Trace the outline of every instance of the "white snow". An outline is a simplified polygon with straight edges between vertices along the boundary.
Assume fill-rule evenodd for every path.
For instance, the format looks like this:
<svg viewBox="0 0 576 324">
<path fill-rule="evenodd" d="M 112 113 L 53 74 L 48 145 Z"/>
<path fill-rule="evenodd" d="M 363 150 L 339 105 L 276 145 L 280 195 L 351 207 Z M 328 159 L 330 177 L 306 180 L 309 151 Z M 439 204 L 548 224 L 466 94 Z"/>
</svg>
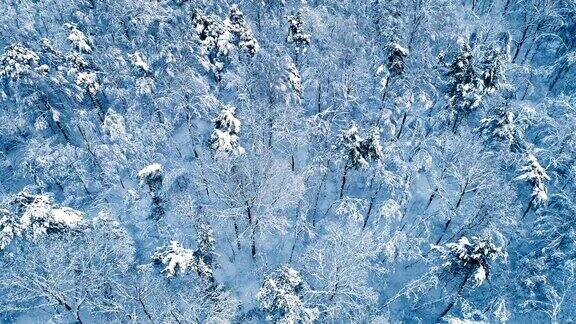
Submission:
<svg viewBox="0 0 576 324">
<path fill-rule="evenodd" d="M 133 65 L 138 68 L 146 72 L 149 72 L 149 67 L 148 63 L 146 63 L 145 59 L 142 55 L 142 54 L 138 52 L 134 52 L 134 53 L 128 55 L 129 58 Z"/>
<path fill-rule="evenodd" d="M 168 245 L 159 249 L 152 257 L 154 261 L 162 263 L 167 266 L 160 273 L 166 273 L 167 278 L 177 275 L 178 269 L 180 274 L 186 274 L 190 268 L 194 267 L 194 259 L 192 250 L 184 248 L 180 242 L 176 241 L 171 241 Z"/>
<path fill-rule="evenodd" d="M 145 167 L 138 172 L 138 178 L 142 180 L 143 180 L 152 176 L 154 176 L 160 173 L 163 173 L 163 169 L 162 165 L 157 163 L 153 163 Z"/>
</svg>

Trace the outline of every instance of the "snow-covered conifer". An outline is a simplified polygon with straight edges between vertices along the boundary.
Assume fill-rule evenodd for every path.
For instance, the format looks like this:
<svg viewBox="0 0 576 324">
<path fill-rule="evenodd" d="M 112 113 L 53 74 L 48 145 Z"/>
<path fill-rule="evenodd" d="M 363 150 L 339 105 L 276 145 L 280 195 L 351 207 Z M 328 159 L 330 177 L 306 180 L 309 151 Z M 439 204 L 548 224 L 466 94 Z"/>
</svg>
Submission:
<svg viewBox="0 0 576 324">
<path fill-rule="evenodd" d="M 217 266 L 216 261 L 216 252 L 215 241 L 212 227 L 208 223 L 204 223 L 199 226 L 198 231 L 197 243 L 198 247 L 193 253 L 195 259 L 196 271 L 201 278 L 206 278 L 212 285 L 214 282 L 214 268 Z"/>
<path fill-rule="evenodd" d="M 487 139 L 493 139 L 507 143 L 508 147 L 514 147 L 520 145 L 518 138 L 518 133 L 519 131 L 516 126 L 516 117 L 514 113 L 504 108 L 498 108 L 493 116 L 489 116 L 481 120 L 479 129 Z"/>
<path fill-rule="evenodd" d="M 484 58 L 482 62 L 482 68 L 481 77 L 483 84 L 484 88 L 487 92 L 492 93 L 501 88 L 502 84 L 505 82 L 504 69 L 506 62 L 507 56 L 498 46 L 492 46 L 488 51 L 484 53 Z"/>
<path fill-rule="evenodd" d="M 358 128 L 354 123 L 350 127 L 342 132 L 341 144 L 347 157 L 347 160 L 350 166 L 355 169 L 364 168 L 368 167 L 370 161 L 377 161 L 381 159 L 382 155 L 382 148 L 380 144 L 380 133 L 378 129 L 373 129 L 369 137 L 364 139 L 360 137 Z"/>
<path fill-rule="evenodd" d="M 77 74 L 76 79 L 76 84 L 80 87 L 86 89 L 91 95 L 95 95 L 101 88 L 101 86 L 99 82 L 98 81 L 97 74 L 93 71 L 89 71 L 87 72 L 81 72 Z"/>
<path fill-rule="evenodd" d="M 0 57 L 0 77 L 8 77 L 12 79 L 17 79 L 22 76 L 30 73 L 39 69 L 39 63 L 40 59 L 37 53 L 19 43 L 15 43 L 8 46 Z"/>
<path fill-rule="evenodd" d="M 311 41 L 311 36 L 303 31 L 303 25 L 302 19 L 300 11 L 298 12 L 293 15 L 288 16 L 288 20 L 289 26 L 287 39 L 286 39 L 288 43 L 293 43 L 296 47 L 296 53 L 306 53 L 307 48 Z"/>
<path fill-rule="evenodd" d="M 69 30 L 69 34 L 67 38 L 72 45 L 75 50 L 82 53 L 90 54 L 92 51 L 92 49 L 90 41 L 82 31 L 78 29 L 77 25 L 70 23 L 65 23 L 64 26 Z"/>
<path fill-rule="evenodd" d="M 206 15 L 203 11 L 198 9 L 193 14 L 192 19 L 194 26 L 194 30 L 200 42 L 201 51 L 204 57 L 201 58 L 201 62 L 205 68 L 213 73 L 218 82 L 221 77 L 220 75 L 224 68 L 229 53 L 233 48 L 232 35 L 226 25 L 217 17 Z"/>
<path fill-rule="evenodd" d="M 452 63 L 448 74 L 451 80 L 449 86 L 448 93 L 449 103 L 454 115 L 454 120 L 453 129 L 455 132 L 462 118 L 478 107 L 481 101 L 483 92 L 483 85 L 473 65 L 473 60 L 472 51 L 468 43 L 461 40 L 461 50 Z"/>
<path fill-rule="evenodd" d="M 231 154 L 240 155 L 245 152 L 244 148 L 240 145 L 238 134 L 240 131 L 241 122 L 235 117 L 235 107 L 225 105 L 214 120 L 215 127 L 211 137 L 211 142 L 212 148 L 218 152 L 233 153 Z"/>
<path fill-rule="evenodd" d="M 230 9 L 228 20 L 228 26 L 235 39 L 234 41 L 240 49 L 245 51 L 251 56 L 255 55 L 255 53 L 259 51 L 260 47 L 259 44 L 245 20 L 244 15 L 237 5 L 232 5 Z"/>
<path fill-rule="evenodd" d="M 192 250 L 184 248 L 180 242 L 176 241 L 172 241 L 168 244 L 158 248 L 151 258 L 156 263 L 160 263 L 166 266 L 160 273 L 165 273 L 167 277 L 173 277 L 179 274 L 184 275 L 186 274 L 195 267 L 193 252 Z"/>
<path fill-rule="evenodd" d="M 503 250 L 496 246 L 488 240 L 476 237 L 472 237 L 472 242 L 465 235 L 456 242 L 452 243 L 448 243 L 443 246 L 432 246 L 434 250 L 440 252 L 442 259 L 446 261 L 441 267 L 457 275 L 463 274 L 465 283 L 471 276 L 478 286 L 484 283 L 490 273 L 490 263 L 498 259 L 507 257 Z"/>
<path fill-rule="evenodd" d="M 293 62 L 289 62 L 288 65 L 288 81 L 290 85 L 296 94 L 300 97 L 302 96 L 302 84 L 300 74 L 297 67 Z"/>
<path fill-rule="evenodd" d="M 138 71 L 143 73 L 146 74 L 150 72 L 150 68 L 149 65 L 146 61 L 145 57 L 139 52 L 135 52 L 133 53 L 128 55 L 128 57 L 133 67 L 138 70 Z"/>
<path fill-rule="evenodd" d="M 262 310 L 266 312 L 268 320 L 275 323 L 283 323 L 287 324 L 298 323 L 313 323 L 319 316 L 319 312 L 317 308 L 311 308 L 307 307 L 302 299 L 305 287 L 305 284 L 298 271 L 288 266 L 281 266 L 273 272 L 266 276 L 262 285 L 256 297 L 260 303 Z"/>
<path fill-rule="evenodd" d="M 405 66 L 405 60 L 409 53 L 408 49 L 405 48 L 397 42 L 394 42 L 389 45 L 389 52 L 388 57 L 387 68 L 390 74 L 390 78 L 394 77 L 403 73 Z"/>
<path fill-rule="evenodd" d="M 165 212 L 164 205 L 164 200 L 162 188 L 163 187 L 164 171 L 162 165 L 155 163 L 145 167 L 138 172 L 138 177 L 140 181 L 141 185 L 147 185 L 149 189 L 152 200 L 152 210 L 150 216 L 150 218 L 154 220 L 158 220 L 163 217 Z"/>
<path fill-rule="evenodd" d="M 524 213 L 524 217 L 528 212 L 533 204 L 539 205 L 545 203 L 548 199 L 546 183 L 550 178 L 544 168 L 540 164 L 537 158 L 531 153 L 527 153 L 527 164 L 521 167 L 520 170 L 521 174 L 515 179 L 520 180 L 526 180 L 532 187 L 531 199 L 525 212 Z"/>
<path fill-rule="evenodd" d="M 25 236 L 32 239 L 36 239 L 52 231 L 60 231 L 72 229 L 78 229 L 85 217 L 83 213 L 74 209 L 67 207 L 58 207 L 50 195 L 35 192 L 29 188 L 25 188 L 24 190 L 4 201 L 0 209 L 0 250 L 6 248 L 15 237 Z"/>
</svg>

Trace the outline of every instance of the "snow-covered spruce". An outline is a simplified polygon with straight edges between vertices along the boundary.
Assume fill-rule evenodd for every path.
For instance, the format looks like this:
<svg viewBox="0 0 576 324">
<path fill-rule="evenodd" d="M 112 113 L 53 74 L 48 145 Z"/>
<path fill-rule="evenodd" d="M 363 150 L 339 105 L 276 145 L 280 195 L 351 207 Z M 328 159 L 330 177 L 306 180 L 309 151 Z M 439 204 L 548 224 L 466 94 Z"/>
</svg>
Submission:
<svg viewBox="0 0 576 324">
<path fill-rule="evenodd" d="M 347 164 L 352 168 L 356 169 L 368 167 L 370 161 L 379 161 L 382 157 L 382 148 L 380 142 L 380 131 L 376 128 L 372 129 L 368 137 L 363 139 L 359 134 L 359 130 L 356 124 L 352 124 L 349 128 L 344 130 L 342 133 L 340 146 L 341 146 L 344 154 L 347 158 Z"/>
<path fill-rule="evenodd" d="M 507 256 L 503 251 L 488 240 L 476 237 L 472 237 L 472 242 L 467 237 L 463 236 L 456 242 L 452 243 L 448 243 L 442 246 L 433 245 L 432 249 L 440 253 L 441 257 L 445 262 L 442 267 L 452 273 L 464 276 L 464 284 L 471 277 L 478 286 L 482 284 L 487 280 L 490 273 L 490 264 L 497 259 L 502 259 Z"/>
<path fill-rule="evenodd" d="M 234 43 L 242 50 L 247 52 L 250 56 L 254 56 L 258 52 L 260 48 L 259 44 L 252 32 L 252 31 L 245 20 L 244 15 L 239 8 L 238 5 L 232 5 L 230 9 L 227 25 L 234 38 Z"/>
<path fill-rule="evenodd" d="M 539 205 L 545 203 L 549 199 L 546 184 L 550 179 L 545 169 L 540 164 L 537 158 L 532 153 L 528 153 L 526 157 L 528 163 L 520 168 L 520 175 L 515 180 L 526 180 L 532 187 L 531 199 L 530 200 L 528 206 L 523 215 L 524 216 L 528 213 L 533 205 Z"/>
<path fill-rule="evenodd" d="M 293 15 L 288 16 L 288 25 L 289 25 L 287 38 L 286 39 L 287 43 L 291 43 L 295 45 L 297 53 L 305 53 L 311 41 L 311 36 L 303 30 L 303 24 L 301 14 L 301 12 L 297 12 Z"/>
<path fill-rule="evenodd" d="M 141 185 L 146 185 L 148 188 L 152 199 L 152 203 L 151 212 L 149 218 L 153 220 L 158 220 L 164 216 L 165 211 L 164 204 L 164 200 L 162 188 L 163 188 L 164 170 L 161 164 L 154 163 L 147 166 L 142 169 L 138 172 L 138 177 Z"/>
<path fill-rule="evenodd" d="M 522 143 L 518 140 L 521 136 L 520 132 L 516 124 L 516 117 L 514 113 L 504 108 L 500 108 L 495 110 L 494 114 L 480 120 L 480 124 L 479 129 L 487 140 L 492 141 L 492 140 L 504 142 L 508 148 L 515 149 L 521 148 Z"/>
<path fill-rule="evenodd" d="M 158 248 L 151 258 L 155 263 L 159 263 L 165 265 L 165 268 L 160 272 L 166 274 L 167 277 L 173 277 L 179 274 L 184 275 L 188 273 L 189 271 L 194 269 L 195 265 L 193 251 L 189 249 L 184 248 L 180 242 L 176 241 L 172 241 L 168 244 Z"/>
<path fill-rule="evenodd" d="M 58 207 L 51 196 L 43 193 L 34 193 L 31 189 L 26 189 L 2 202 L 0 209 L 0 250 L 4 249 L 11 243 L 13 239 L 24 236 L 33 240 L 38 238 L 52 231 L 60 231 L 78 229 L 84 221 L 85 217 L 83 213 L 74 209 L 67 207 Z"/>
<path fill-rule="evenodd" d="M 82 31 L 78 29 L 77 25 L 70 23 L 65 23 L 64 26 L 69 30 L 69 34 L 67 38 L 75 50 L 81 53 L 91 54 L 92 50 L 91 44 L 89 40 Z"/>
<path fill-rule="evenodd" d="M 259 51 L 259 44 L 245 20 L 244 15 L 236 4 L 230 7 L 229 17 L 223 20 L 214 15 L 207 15 L 202 10 L 198 9 L 193 12 L 192 19 L 195 33 L 198 38 L 201 51 L 200 63 L 204 66 L 205 69 L 212 72 L 217 82 L 220 81 L 222 72 L 229 61 L 229 55 L 236 47 L 252 56 Z"/>
<path fill-rule="evenodd" d="M 214 120 L 215 127 L 211 136 L 211 146 L 217 153 L 219 152 L 236 155 L 240 155 L 244 154 L 245 150 L 240 144 L 238 134 L 240 131 L 241 123 L 235 116 L 235 107 L 224 105 L 220 112 Z"/>
<path fill-rule="evenodd" d="M 265 277 L 262 285 L 256 297 L 266 315 L 267 320 L 276 323 L 313 323 L 319 316 L 319 312 L 317 308 L 311 308 L 306 306 L 302 299 L 305 285 L 298 271 L 288 266 L 282 266 L 277 269 Z"/>
<path fill-rule="evenodd" d="M 37 53 L 19 43 L 15 43 L 8 46 L 0 57 L 0 77 L 8 77 L 12 79 L 17 79 L 34 71 L 47 71 L 48 67 L 44 65 L 43 66 L 39 66 L 40 59 Z"/>
<path fill-rule="evenodd" d="M 455 133 L 462 119 L 479 106 L 484 92 L 483 84 L 476 71 L 473 64 L 473 59 L 472 50 L 467 41 L 460 39 L 461 45 L 460 51 L 452 63 L 448 75 L 450 79 L 448 94 L 448 100 L 453 116 L 453 124 L 452 128 Z"/>
</svg>

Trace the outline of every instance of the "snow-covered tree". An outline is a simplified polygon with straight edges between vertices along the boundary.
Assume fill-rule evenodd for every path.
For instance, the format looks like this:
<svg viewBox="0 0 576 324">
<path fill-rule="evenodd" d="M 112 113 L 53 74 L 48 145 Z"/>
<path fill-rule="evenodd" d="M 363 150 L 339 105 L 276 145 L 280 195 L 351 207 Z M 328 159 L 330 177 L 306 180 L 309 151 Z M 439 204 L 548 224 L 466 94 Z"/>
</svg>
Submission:
<svg viewBox="0 0 576 324">
<path fill-rule="evenodd" d="M 82 31 L 78 29 L 77 25 L 70 23 L 65 23 L 64 25 L 69 31 L 67 39 L 72 45 L 75 50 L 81 53 L 90 54 L 92 51 L 91 42 Z"/>
<path fill-rule="evenodd" d="M 388 60 L 386 64 L 380 65 L 376 71 L 376 75 L 382 76 L 382 80 L 381 82 L 382 88 L 386 88 L 392 79 L 400 75 L 404 72 L 404 62 L 408 56 L 408 50 L 401 45 L 396 42 L 392 42 L 388 47 Z"/>
<path fill-rule="evenodd" d="M 344 219 L 336 223 L 330 223 L 325 227 L 326 233 L 315 243 L 308 248 L 305 255 L 305 273 L 312 290 L 313 304 L 318 306 L 322 316 L 322 321 L 328 322 L 337 321 L 356 322 L 363 318 L 368 309 L 377 303 L 378 295 L 369 282 L 372 275 L 376 276 L 383 270 L 378 263 L 382 262 L 376 260 L 381 250 L 378 239 L 370 230 L 363 230 L 356 221 L 349 221 Z"/>
<path fill-rule="evenodd" d="M 347 162 L 351 168 L 357 169 L 361 168 L 365 168 L 369 166 L 369 162 L 374 161 L 379 161 L 382 157 L 382 148 L 380 142 L 380 134 L 379 129 L 376 128 L 371 131 L 369 137 L 365 138 L 360 137 L 358 128 L 354 123 L 350 127 L 342 132 L 341 145 L 347 158 Z"/>
<path fill-rule="evenodd" d="M 195 32 L 199 40 L 202 56 L 199 60 L 206 70 L 211 71 L 218 82 L 221 80 L 221 74 L 229 60 L 229 56 L 232 50 L 236 47 L 252 56 L 259 51 L 259 44 L 245 20 L 244 15 L 236 4 L 230 7 L 229 17 L 225 21 L 214 15 L 207 15 L 200 9 L 195 10 L 192 16 L 192 20 Z"/>
<path fill-rule="evenodd" d="M 523 144 L 522 141 L 522 133 L 517 124 L 518 123 L 516 115 L 511 111 L 504 108 L 495 109 L 494 114 L 480 120 L 480 124 L 479 129 L 487 140 L 494 140 L 504 142 L 508 148 L 515 150 L 521 148 Z"/>
<path fill-rule="evenodd" d="M 461 47 L 460 51 L 450 66 L 450 70 L 448 73 L 450 80 L 448 91 L 448 97 L 453 116 L 453 131 L 455 132 L 460 123 L 463 118 L 480 105 L 483 93 L 483 84 L 478 76 L 473 64 L 473 59 L 472 50 L 468 42 L 461 39 Z"/>
<path fill-rule="evenodd" d="M 250 28 L 245 20 L 244 15 L 237 5 L 232 5 L 230 8 L 229 16 L 228 18 L 229 28 L 235 38 L 235 42 L 240 49 L 247 52 L 251 56 L 253 56 L 259 51 L 260 47 L 258 42 L 254 36 Z"/>
<path fill-rule="evenodd" d="M 196 264 L 194 258 L 194 254 L 192 250 L 184 248 L 181 242 L 176 241 L 172 241 L 168 244 L 158 248 L 151 258 L 155 263 L 159 263 L 165 265 L 165 268 L 160 272 L 166 274 L 167 277 L 172 277 L 179 274 L 184 275 L 195 268 Z"/>
<path fill-rule="evenodd" d="M 504 70 L 508 59 L 507 55 L 499 46 L 494 46 L 488 49 L 484 54 L 484 57 L 482 63 L 481 79 L 483 84 L 484 89 L 489 93 L 492 93 L 500 89 L 505 82 Z"/>
<path fill-rule="evenodd" d="M 193 12 L 192 20 L 194 25 L 194 30 L 198 37 L 200 42 L 200 46 L 202 53 L 205 57 L 200 60 L 205 69 L 211 71 L 218 82 L 221 77 L 220 75 L 224 68 L 229 53 L 233 46 L 231 42 L 232 35 L 223 23 L 216 17 L 207 15 L 201 10 L 199 9 Z"/>
<path fill-rule="evenodd" d="M 317 308 L 307 307 L 304 300 L 304 294 L 306 289 L 306 285 L 298 271 L 288 266 L 282 266 L 277 269 L 265 277 L 262 285 L 256 297 L 260 304 L 262 309 L 266 314 L 266 319 L 274 323 L 282 323 L 286 324 L 299 323 L 313 323 L 319 316 L 319 312 Z"/>
<path fill-rule="evenodd" d="M 301 16 L 301 12 L 296 12 L 295 14 L 288 16 L 288 23 L 289 25 L 288 30 L 288 34 L 286 39 L 287 43 L 291 43 L 295 45 L 296 53 L 297 57 L 299 53 L 305 53 L 311 41 L 311 36 L 304 31 L 302 18 Z"/>
<path fill-rule="evenodd" d="M 240 155 L 244 154 L 245 150 L 240 144 L 238 134 L 240 131 L 241 123 L 235 116 L 235 107 L 224 105 L 221 111 L 213 121 L 215 126 L 211 136 L 211 144 L 213 149 L 217 152 L 222 152 L 236 155 Z"/>
<path fill-rule="evenodd" d="M 433 246 L 434 250 L 438 251 L 441 255 L 442 259 L 447 261 L 441 266 L 455 274 L 464 274 L 465 282 L 471 277 L 478 286 L 484 283 L 488 278 L 490 271 L 490 263 L 497 259 L 507 257 L 503 251 L 488 240 L 475 237 L 470 241 L 465 235 L 456 242 L 452 243 L 448 243 L 443 246 Z"/>
<path fill-rule="evenodd" d="M 217 265 L 216 260 L 217 255 L 215 251 L 216 251 L 214 235 L 212 228 L 208 223 L 203 223 L 198 226 L 197 249 L 193 253 L 195 260 L 196 268 L 198 275 L 202 278 L 206 278 L 213 286 L 215 281 L 214 276 L 214 269 Z"/>
<path fill-rule="evenodd" d="M 47 65 L 40 65 L 40 59 L 37 53 L 30 49 L 19 43 L 15 43 L 8 46 L 0 57 L 0 77 L 8 77 L 15 80 L 24 75 L 26 75 L 32 72 L 47 72 L 49 68 Z"/>
<path fill-rule="evenodd" d="M 506 253 L 487 239 L 473 237 L 470 241 L 466 236 L 462 236 L 458 241 L 452 243 L 448 243 L 442 246 L 432 245 L 432 249 L 440 253 L 441 258 L 445 261 L 437 270 L 446 271 L 451 274 L 458 277 L 463 277 L 456 291 L 456 296 L 460 297 L 466 284 L 472 279 L 477 287 L 482 285 L 489 277 L 493 263 L 500 259 L 503 260 L 507 257 Z M 452 300 L 439 316 L 441 318 L 448 314 L 455 304 Z"/>
<path fill-rule="evenodd" d="M 540 164 L 537 158 L 532 153 L 528 153 L 526 157 L 527 161 L 527 164 L 521 167 L 520 170 L 521 174 L 515 179 L 520 180 L 526 180 L 532 187 L 531 199 L 530 200 L 528 206 L 523 215 L 524 217 L 529 212 L 533 205 L 539 205 L 548 201 L 548 191 L 545 183 L 551 179 L 544 168 Z"/>
<path fill-rule="evenodd" d="M 340 198 L 342 198 L 346 181 L 347 174 L 350 169 L 364 169 L 368 167 L 370 162 L 374 161 L 378 162 L 382 157 L 382 148 L 380 142 L 380 132 L 379 128 L 373 128 L 368 138 L 364 138 L 360 137 L 358 127 L 353 123 L 349 128 L 342 131 L 340 142 L 340 146 L 346 160 L 342 179 L 340 194 Z"/>
<path fill-rule="evenodd" d="M 2 203 L 3 208 L 0 208 L 0 250 L 4 249 L 11 243 L 13 239 L 23 236 L 35 240 L 46 234 L 56 231 L 61 231 L 77 229 L 84 223 L 84 214 L 81 212 L 68 207 L 58 207 L 54 202 L 53 197 L 47 194 L 35 193 L 31 188 L 26 188 L 18 194 L 10 197 Z"/>
<path fill-rule="evenodd" d="M 149 218 L 153 220 L 158 220 L 162 218 L 165 213 L 163 187 L 164 171 L 162 165 L 155 163 L 147 166 L 142 169 L 138 172 L 138 177 L 141 185 L 145 185 L 148 187 L 152 200 L 152 209 Z"/>
</svg>

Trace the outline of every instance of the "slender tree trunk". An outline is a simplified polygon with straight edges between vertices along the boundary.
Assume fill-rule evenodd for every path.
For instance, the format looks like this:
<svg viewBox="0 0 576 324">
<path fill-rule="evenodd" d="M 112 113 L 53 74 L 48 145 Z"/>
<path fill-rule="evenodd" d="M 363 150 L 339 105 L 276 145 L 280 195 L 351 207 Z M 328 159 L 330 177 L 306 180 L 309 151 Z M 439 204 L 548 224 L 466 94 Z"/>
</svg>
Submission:
<svg viewBox="0 0 576 324">
<path fill-rule="evenodd" d="M 144 303 L 141 296 L 139 296 L 138 300 L 143 310 L 143 311 L 150 321 L 150 322 L 154 323 L 154 321 L 152 317 Z"/>
<path fill-rule="evenodd" d="M 405 123 L 407 116 L 407 112 L 404 112 L 401 122 L 399 130 L 397 134 L 396 139 L 399 139 L 402 133 Z"/>
<path fill-rule="evenodd" d="M 533 203 L 536 197 L 537 196 L 533 195 L 530 200 L 528 205 L 523 214 L 521 219 L 524 219 L 528 213 L 531 209 L 533 205 Z"/>
<path fill-rule="evenodd" d="M 344 169 L 343 175 L 342 178 L 341 186 L 340 190 L 339 199 L 341 199 L 343 198 L 345 186 L 347 178 L 347 174 L 349 169 L 348 164 L 347 164 Z"/>
<path fill-rule="evenodd" d="M 239 229 L 238 224 L 236 218 L 237 217 L 233 217 L 233 223 L 236 239 L 236 243 L 238 251 L 242 250 L 241 249 L 241 244 L 239 236 Z"/>
<path fill-rule="evenodd" d="M 453 307 L 455 303 L 455 300 L 452 300 L 438 317 L 436 322 L 441 322 L 441 320 L 445 315 L 449 313 L 449 312 Z M 471 270 L 468 270 L 464 278 L 457 291 L 457 297 L 461 295 L 464 287 L 468 280 L 471 274 Z"/>
<path fill-rule="evenodd" d="M 246 209 L 247 212 L 248 224 L 251 230 L 251 254 L 252 258 L 254 258 L 256 254 L 256 244 L 255 239 L 256 231 L 257 221 L 253 223 L 253 218 L 252 211 L 251 207 L 248 206 Z"/>
</svg>

